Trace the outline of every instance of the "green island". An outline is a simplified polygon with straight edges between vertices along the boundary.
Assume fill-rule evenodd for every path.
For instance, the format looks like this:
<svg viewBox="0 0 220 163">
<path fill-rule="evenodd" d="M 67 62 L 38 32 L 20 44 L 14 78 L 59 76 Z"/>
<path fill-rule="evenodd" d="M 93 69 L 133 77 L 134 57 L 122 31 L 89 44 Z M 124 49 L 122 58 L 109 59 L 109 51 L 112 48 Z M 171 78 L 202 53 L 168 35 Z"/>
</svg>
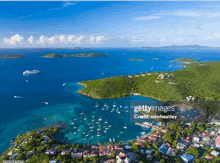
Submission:
<svg viewBox="0 0 220 163">
<path fill-rule="evenodd" d="M 192 67 L 204 64 L 202 63 L 197 60 L 189 58 L 181 58 L 179 59 L 173 60 L 170 62 L 175 62 L 184 63 L 179 66 L 183 67 Z"/>
<path fill-rule="evenodd" d="M 17 55 L 2 55 L 4 56 L 0 56 L 0 58 L 25 58 L 25 56 Z"/>
<path fill-rule="evenodd" d="M 159 58 L 151 58 L 154 60 L 159 60 Z"/>
<path fill-rule="evenodd" d="M 129 61 L 146 61 L 144 59 L 136 58 L 133 58 L 129 59 Z"/>
<path fill-rule="evenodd" d="M 192 98 L 196 101 L 216 101 L 220 100 L 220 76 L 219 72 L 220 68 L 220 61 L 213 61 L 211 62 L 199 62 L 193 66 L 184 69 L 178 70 L 171 72 L 159 72 L 147 73 L 135 75 L 123 76 L 119 76 L 101 79 L 84 81 L 79 82 L 79 84 L 86 86 L 78 92 L 78 93 L 95 98 L 101 99 L 102 98 L 118 98 L 127 96 L 132 95 L 139 95 L 156 99 L 163 101 L 186 101 L 186 99 Z"/>
<path fill-rule="evenodd" d="M 42 56 L 42 57 L 47 58 L 61 58 L 76 57 L 104 57 L 108 56 L 106 54 L 98 53 L 86 53 L 72 54 L 63 54 L 54 53 L 50 54 L 47 54 Z"/>
</svg>

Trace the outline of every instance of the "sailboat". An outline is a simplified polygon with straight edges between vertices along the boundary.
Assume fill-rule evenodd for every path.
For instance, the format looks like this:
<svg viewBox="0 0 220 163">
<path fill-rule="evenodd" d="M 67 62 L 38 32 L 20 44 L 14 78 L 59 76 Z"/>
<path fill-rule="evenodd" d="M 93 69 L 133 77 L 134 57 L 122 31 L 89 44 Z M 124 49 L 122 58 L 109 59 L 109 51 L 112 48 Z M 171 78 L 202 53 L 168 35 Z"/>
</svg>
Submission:
<svg viewBox="0 0 220 163">
<path fill-rule="evenodd" d="M 99 124 L 99 128 L 96 130 L 98 131 L 102 130 L 101 129 Z"/>
<path fill-rule="evenodd" d="M 113 107 L 116 107 L 115 101 Z"/>
<path fill-rule="evenodd" d="M 92 126 L 90 126 L 90 129 L 93 129 L 94 128 L 93 123 L 92 121 Z"/>
<path fill-rule="evenodd" d="M 124 106 L 120 105 L 120 109 L 121 108 Z"/>
<path fill-rule="evenodd" d="M 96 108 L 99 107 L 98 101 L 95 106 Z"/>
<path fill-rule="evenodd" d="M 102 72 L 102 75 L 104 75 L 104 72 Z"/>
<path fill-rule="evenodd" d="M 124 128 L 125 129 L 127 129 L 126 122 Z"/>
<path fill-rule="evenodd" d="M 173 66 L 171 65 L 170 63 L 169 67 Z"/>
<path fill-rule="evenodd" d="M 101 136 L 98 131 L 97 136 L 100 137 Z"/>
<path fill-rule="evenodd" d="M 107 107 L 107 104 L 105 102 L 104 107 Z"/>
<path fill-rule="evenodd" d="M 108 123 L 106 118 L 105 124 L 106 123 Z"/>
<path fill-rule="evenodd" d="M 121 114 L 121 112 L 119 111 L 116 113 Z"/>
<path fill-rule="evenodd" d="M 84 115 L 83 110 L 82 111 L 80 115 Z"/>
<path fill-rule="evenodd" d="M 102 110 L 106 109 L 104 108 L 103 106 Z"/>
<path fill-rule="evenodd" d="M 127 105 L 123 108 L 127 109 L 129 107 Z"/>
<path fill-rule="evenodd" d="M 105 130 L 104 133 L 107 133 L 107 130 Z"/>
<path fill-rule="evenodd" d="M 153 67 L 150 69 L 153 70 Z"/>
<path fill-rule="evenodd" d="M 109 142 L 112 142 L 112 140 L 113 139 L 109 138 Z"/>
<path fill-rule="evenodd" d="M 101 115 L 100 118 L 97 120 L 102 121 Z"/>
<path fill-rule="evenodd" d="M 67 83 L 66 82 L 62 84 L 64 85 L 61 86 L 66 86 Z"/>
<path fill-rule="evenodd" d="M 85 116 L 84 120 L 87 120 L 87 117 Z"/>
</svg>

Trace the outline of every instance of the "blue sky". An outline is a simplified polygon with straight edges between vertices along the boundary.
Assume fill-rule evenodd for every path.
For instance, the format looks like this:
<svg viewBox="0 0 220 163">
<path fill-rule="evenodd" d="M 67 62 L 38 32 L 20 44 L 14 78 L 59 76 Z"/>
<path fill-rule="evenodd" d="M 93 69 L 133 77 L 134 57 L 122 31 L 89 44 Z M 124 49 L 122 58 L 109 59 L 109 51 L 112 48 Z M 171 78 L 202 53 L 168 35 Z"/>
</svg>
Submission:
<svg viewBox="0 0 220 163">
<path fill-rule="evenodd" d="M 97 2 L 77 2 L 71 1 L 55 2 L 17 2 L 0 2 L 0 48 L 28 47 L 116 47 L 164 46 L 171 45 L 199 45 L 220 47 L 220 2 Z"/>
</svg>

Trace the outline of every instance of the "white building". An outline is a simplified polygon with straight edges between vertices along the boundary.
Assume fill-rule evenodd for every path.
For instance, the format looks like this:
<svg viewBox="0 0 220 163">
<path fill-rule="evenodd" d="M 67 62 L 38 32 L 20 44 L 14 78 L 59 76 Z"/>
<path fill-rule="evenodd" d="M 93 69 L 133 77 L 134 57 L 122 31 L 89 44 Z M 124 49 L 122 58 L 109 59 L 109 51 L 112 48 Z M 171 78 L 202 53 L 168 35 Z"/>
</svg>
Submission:
<svg viewBox="0 0 220 163">
<path fill-rule="evenodd" d="M 216 156 L 216 157 L 219 156 L 220 153 L 214 150 L 209 154 Z"/>
</svg>

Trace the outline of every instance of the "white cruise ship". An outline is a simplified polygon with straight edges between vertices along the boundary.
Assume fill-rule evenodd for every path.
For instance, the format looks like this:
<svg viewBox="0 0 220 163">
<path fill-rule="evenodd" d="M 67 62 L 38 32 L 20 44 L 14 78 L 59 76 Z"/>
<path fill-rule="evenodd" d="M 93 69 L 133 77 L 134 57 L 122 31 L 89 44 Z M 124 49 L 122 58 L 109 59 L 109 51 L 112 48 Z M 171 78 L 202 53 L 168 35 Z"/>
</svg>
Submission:
<svg viewBox="0 0 220 163">
<path fill-rule="evenodd" d="M 40 71 L 38 70 L 27 70 L 23 72 L 24 77 L 25 76 L 32 75 L 40 73 Z"/>
</svg>

